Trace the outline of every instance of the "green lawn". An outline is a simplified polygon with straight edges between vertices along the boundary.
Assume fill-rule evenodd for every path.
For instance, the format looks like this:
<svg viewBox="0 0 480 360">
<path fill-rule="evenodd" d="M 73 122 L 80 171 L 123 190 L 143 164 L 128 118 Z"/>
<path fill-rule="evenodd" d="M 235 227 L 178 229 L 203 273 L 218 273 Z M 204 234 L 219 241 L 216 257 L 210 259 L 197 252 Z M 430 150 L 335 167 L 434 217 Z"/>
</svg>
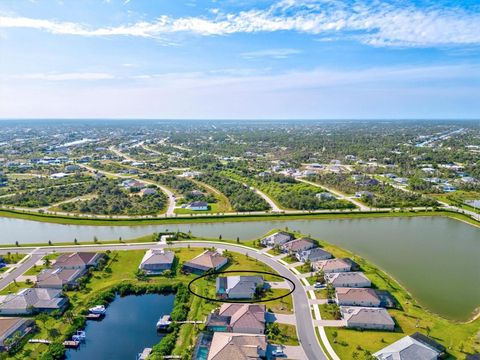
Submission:
<svg viewBox="0 0 480 360">
<path fill-rule="evenodd" d="M 282 260 L 287 263 L 290 264 L 292 264 L 298 262 L 298 260 L 295 256 L 291 255 L 288 255 L 284 257 L 283 256 Z"/>
<path fill-rule="evenodd" d="M 268 340 L 270 344 L 281 345 L 292 346 L 296 346 L 300 345 L 297 337 L 296 328 L 294 325 L 282 324 L 278 323 L 278 327 L 281 332 L 276 336 L 269 334 L 268 336 Z"/>
<path fill-rule="evenodd" d="M 0 295 L 7 295 L 12 293 L 16 293 L 21 290 L 27 288 L 29 288 L 33 286 L 33 283 L 29 284 L 22 282 L 17 281 L 16 283 L 11 283 L 6 287 L 4 289 L 0 290 Z"/>
<path fill-rule="evenodd" d="M 34 276 L 38 275 L 41 271 L 49 267 L 45 265 L 45 261 L 48 259 L 51 261 L 52 261 L 59 257 L 60 255 L 60 253 L 54 253 L 46 256 L 42 259 L 44 263 L 44 265 L 41 266 L 35 265 L 25 272 L 24 275 L 30 276 Z"/>
<path fill-rule="evenodd" d="M 295 269 L 296 269 L 301 273 L 309 273 L 313 272 L 310 264 L 303 263 L 302 265 L 296 267 Z"/>
<path fill-rule="evenodd" d="M 26 255 L 25 254 L 13 253 L 6 253 L 8 254 L 1 256 L 3 257 L 3 261 L 8 264 L 13 264 L 17 263 L 23 259 Z"/>
<path fill-rule="evenodd" d="M 336 306 L 337 305 L 331 304 L 320 304 L 319 307 L 322 319 L 327 320 L 339 320 L 339 319 L 335 317 L 334 310 Z"/>
</svg>

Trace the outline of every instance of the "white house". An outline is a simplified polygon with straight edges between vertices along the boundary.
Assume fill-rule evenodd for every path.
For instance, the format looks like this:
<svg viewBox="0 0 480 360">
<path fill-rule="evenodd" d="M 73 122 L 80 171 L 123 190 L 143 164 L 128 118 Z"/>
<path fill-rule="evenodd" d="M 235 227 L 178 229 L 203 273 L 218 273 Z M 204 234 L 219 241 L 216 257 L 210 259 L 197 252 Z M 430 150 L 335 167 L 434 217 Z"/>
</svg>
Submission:
<svg viewBox="0 0 480 360">
<path fill-rule="evenodd" d="M 393 331 L 395 327 L 395 323 L 389 314 L 386 309 L 381 308 L 359 307 L 353 307 L 341 306 L 340 309 L 343 319 L 345 319 L 347 328 L 365 329 L 374 330 L 382 330 Z"/>
<path fill-rule="evenodd" d="M 195 211 L 205 211 L 209 209 L 209 206 L 207 202 L 201 201 L 197 201 L 190 203 L 188 206 L 189 209 Z"/>
<path fill-rule="evenodd" d="M 445 352 L 445 347 L 428 337 L 418 332 L 408 336 L 406 336 L 380 350 L 372 355 L 379 360 L 392 360 L 390 359 L 403 360 L 417 359 L 428 360 L 438 360 Z"/>
<path fill-rule="evenodd" d="M 175 257 L 174 253 L 172 251 L 168 251 L 161 249 L 149 249 L 145 254 L 138 268 L 142 270 L 148 275 L 153 275 L 160 274 L 166 270 L 170 270 L 173 264 Z"/>
<path fill-rule="evenodd" d="M 301 251 L 296 253 L 296 257 L 299 261 L 303 262 L 307 262 L 308 261 L 312 263 L 316 261 L 324 260 L 332 258 L 332 254 L 318 247 L 312 249 Z"/>
<path fill-rule="evenodd" d="M 339 287 L 349 287 L 354 288 L 371 287 L 371 281 L 361 272 L 342 272 L 340 273 L 328 273 L 324 276 L 326 281 L 336 288 Z"/>
<path fill-rule="evenodd" d="M 292 235 L 286 232 L 277 232 L 264 238 L 260 241 L 262 245 L 267 246 L 269 246 L 282 245 L 289 241 L 293 239 Z"/>
</svg>

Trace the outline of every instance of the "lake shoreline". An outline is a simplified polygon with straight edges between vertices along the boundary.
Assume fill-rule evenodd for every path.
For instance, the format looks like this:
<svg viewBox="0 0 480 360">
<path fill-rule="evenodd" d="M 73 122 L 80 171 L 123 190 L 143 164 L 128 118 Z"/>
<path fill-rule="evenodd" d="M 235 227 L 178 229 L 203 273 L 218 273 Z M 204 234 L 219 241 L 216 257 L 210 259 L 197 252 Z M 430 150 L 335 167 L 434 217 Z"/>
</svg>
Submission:
<svg viewBox="0 0 480 360">
<path fill-rule="evenodd" d="M 31 221 L 68 225 L 105 226 L 132 226 L 172 224 L 207 223 L 230 222 L 245 222 L 285 220 L 332 219 L 378 218 L 389 217 L 446 216 L 465 223 L 480 228 L 480 222 L 473 219 L 465 215 L 443 209 L 423 211 L 418 210 L 410 211 L 398 211 L 380 210 L 372 212 L 345 212 L 337 213 L 333 212 L 325 213 L 279 214 L 275 213 L 261 214 L 227 214 L 210 216 L 163 218 L 156 217 L 148 218 L 113 219 L 72 217 L 60 215 L 40 214 L 29 212 L 23 212 L 14 210 L 0 209 L 0 217 L 9 218 L 14 218 Z"/>
</svg>

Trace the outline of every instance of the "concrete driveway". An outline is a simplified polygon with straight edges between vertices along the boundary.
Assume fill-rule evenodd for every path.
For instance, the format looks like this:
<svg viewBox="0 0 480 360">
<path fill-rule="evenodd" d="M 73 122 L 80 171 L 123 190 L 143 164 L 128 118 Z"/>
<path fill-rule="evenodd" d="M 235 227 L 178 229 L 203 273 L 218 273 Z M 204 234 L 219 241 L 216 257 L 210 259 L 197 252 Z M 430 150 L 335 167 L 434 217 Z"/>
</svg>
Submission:
<svg viewBox="0 0 480 360">
<path fill-rule="evenodd" d="M 302 360 L 309 360 L 302 348 L 301 346 L 297 346 L 275 345 L 269 345 L 267 349 L 268 357 L 266 358 L 271 359 L 281 359 Z M 276 350 L 274 349 L 279 349 L 283 351 L 284 355 L 285 356 L 278 357 L 274 357 L 271 355 L 273 350 Z"/>
<path fill-rule="evenodd" d="M 296 320 L 296 318 L 294 314 L 282 314 L 266 312 L 266 321 L 271 323 L 272 322 L 277 322 L 283 324 L 293 325 L 295 326 L 297 325 Z"/>
</svg>

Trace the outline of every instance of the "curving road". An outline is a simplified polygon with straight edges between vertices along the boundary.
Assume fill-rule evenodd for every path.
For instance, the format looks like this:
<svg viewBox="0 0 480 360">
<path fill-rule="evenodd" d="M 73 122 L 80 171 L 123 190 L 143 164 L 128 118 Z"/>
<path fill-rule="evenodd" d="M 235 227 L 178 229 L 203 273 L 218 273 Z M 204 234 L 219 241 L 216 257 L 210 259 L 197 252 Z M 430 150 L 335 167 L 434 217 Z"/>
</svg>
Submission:
<svg viewBox="0 0 480 360">
<path fill-rule="evenodd" d="M 176 198 L 174 194 L 171 190 L 164 186 L 156 182 L 145 179 L 137 179 L 140 181 L 148 184 L 153 185 L 159 188 L 167 195 L 168 199 L 168 207 L 166 213 L 167 216 L 175 216 L 174 210 L 176 205 Z M 94 168 L 84 164 L 78 165 L 92 172 L 96 172 L 113 177 L 120 178 L 128 179 L 133 178 L 130 176 L 117 174 L 110 172 Z M 108 215 L 104 217 L 112 217 Z M 149 216 L 144 216 L 147 217 Z"/>
<path fill-rule="evenodd" d="M 219 249 L 225 249 L 229 251 L 240 253 L 256 259 L 266 264 L 283 276 L 291 280 L 295 285 L 295 289 L 292 293 L 297 332 L 300 343 L 306 355 L 308 360 L 326 360 L 328 359 L 318 341 L 308 298 L 306 291 L 301 282 L 290 270 L 267 255 L 243 246 L 205 241 L 180 241 L 171 245 L 155 243 L 98 245 L 60 246 L 54 246 L 34 248 L 0 248 L 0 254 L 4 254 L 13 250 L 20 253 L 29 253 L 34 252 L 36 258 L 42 255 L 54 252 L 69 252 L 95 250 L 95 251 L 118 250 L 145 250 L 154 247 L 165 247 L 184 248 L 189 246 L 202 248 L 214 246 Z M 16 275 L 19 276 L 20 268 Z M 7 279 L 0 280 L 0 286 L 2 281 Z M 13 277 L 9 277 L 11 282 Z"/>
<path fill-rule="evenodd" d="M 256 193 L 261 197 L 268 203 L 271 208 L 271 211 L 274 212 L 281 212 L 283 211 L 269 196 L 258 189 L 250 186 L 250 189 Z M 245 184 L 243 185 L 247 186 L 249 185 Z"/>
</svg>

